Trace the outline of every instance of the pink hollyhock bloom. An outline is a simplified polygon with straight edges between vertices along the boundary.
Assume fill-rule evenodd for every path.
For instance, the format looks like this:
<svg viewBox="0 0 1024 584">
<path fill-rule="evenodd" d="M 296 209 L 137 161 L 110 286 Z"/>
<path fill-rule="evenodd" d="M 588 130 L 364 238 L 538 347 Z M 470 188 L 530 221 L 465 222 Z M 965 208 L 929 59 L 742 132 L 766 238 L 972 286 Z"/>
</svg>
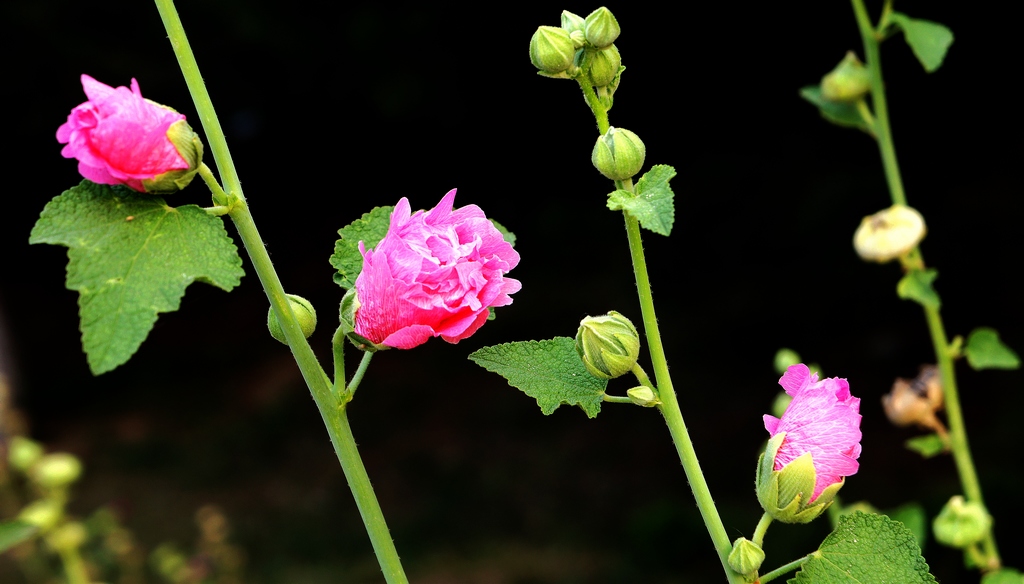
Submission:
<svg viewBox="0 0 1024 584">
<path fill-rule="evenodd" d="M 803 454 L 810 452 L 816 476 L 814 490 L 809 502 L 813 502 L 826 487 L 839 482 L 846 476 L 855 474 L 860 466 L 857 460 L 861 452 L 861 439 L 859 405 L 861 399 L 851 396 L 847 379 L 828 378 L 818 382 L 817 374 L 811 374 L 806 364 L 797 364 L 789 367 L 778 382 L 793 399 L 780 419 L 766 414 L 763 422 L 771 437 L 785 431 L 785 437 L 776 454 L 773 469 L 778 471 Z"/>
<path fill-rule="evenodd" d="M 64 158 L 78 158 L 80 175 L 95 183 L 113 185 L 121 184 L 141 192 L 173 192 L 176 188 L 147 189 L 143 183 L 171 171 L 187 171 L 191 164 L 179 151 L 168 135 L 169 128 L 177 122 L 183 122 L 186 116 L 142 98 L 137 80 L 131 79 L 131 89 L 122 86 L 113 88 L 83 74 L 80 80 L 88 100 L 73 109 L 64 124 L 59 127 L 56 135 L 59 142 L 66 144 L 61 152 Z M 191 138 L 190 134 L 186 139 L 186 145 Z"/>
<path fill-rule="evenodd" d="M 366 250 L 362 241 L 358 246 L 364 258 L 363 267 L 355 283 L 357 306 L 354 316 L 354 332 L 377 345 L 406 349 L 415 347 L 438 335 L 452 344 L 471 336 L 487 320 L 489 307 L 505 306 L 513 302 L 509 295 L 520 290 L 521 282 L 503 276 L 520 262 L 519 255 L 475 204 L 452 210 L 456 192 L 454 188 L 446 194 L 434 209 L 410 214 L 410 204 L 406 198 L 401 199 L 392 213 L 388 232 L 373 250 Z"/>
</svg>

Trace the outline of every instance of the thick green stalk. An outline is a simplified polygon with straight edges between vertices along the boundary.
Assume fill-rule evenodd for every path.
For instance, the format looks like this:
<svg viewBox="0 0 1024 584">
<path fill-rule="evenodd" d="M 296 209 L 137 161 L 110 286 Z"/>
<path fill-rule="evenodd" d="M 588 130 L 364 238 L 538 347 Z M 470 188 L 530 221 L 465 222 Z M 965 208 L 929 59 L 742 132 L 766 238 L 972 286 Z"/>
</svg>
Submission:
<svg viewBox="0 0 1024 584">
<path fill-rule="evenodd" d="M 942 319 L 937 308 L 925 306 L 924 310 L 939 368 L 949 429 L 950 446 L 964 493 L 968 500 L 984 505 L 981 487 L 969 448 L 966 429 L 960 405 L 952 355 Z M 884 84 L 881 73 L 879 44 L 880 34 L 872 25 L 862 0 L 851 0 L 864 46 L 871 83 L 872 104 L 874 108 L 874 128 L 893 204 L 907 204 L 890 128 Z M 983 541 L 986 559 L 982 564 L 983 569 L 997 569 L 1001 563 L 993 532 L 990 528 Z M 924 262 L 919 249 L 914 249 L 912 255 L 916 261 L 912 269 L 923 270 Z M 891 2 L 885 4 L 885 11 L 891 10 Z M 882 22 L 887 21 L 887 14 L 883 14 Z"/>
<path fill-rule="evenodd" d="M 339 403 L 332 391 L 333 384 L 320 365 L 294 316 L 282 285 L 256 227 L 243 194 L 224 135 L 172 0 L 154 0 L 157 6 L 203 125 L 209 145 L 227 187 L 231 217 L 278 320 L 298 366 L 320 412 L 362 517 L 384 575 L 389 584 L 404 584 L 408 582 L 371 485 L 358 453 L 343 404 Z"/>
</svg>

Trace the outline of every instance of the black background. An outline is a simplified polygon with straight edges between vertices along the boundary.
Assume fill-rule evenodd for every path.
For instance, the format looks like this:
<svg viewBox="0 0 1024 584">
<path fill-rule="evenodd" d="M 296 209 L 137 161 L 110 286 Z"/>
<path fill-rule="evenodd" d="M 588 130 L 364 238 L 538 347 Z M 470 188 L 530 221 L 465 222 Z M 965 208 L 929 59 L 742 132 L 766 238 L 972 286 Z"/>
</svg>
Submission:
<svg viewBox="0 0 1024 584">
<path fill-rule="evenodd" d="M 409 197 L 414 208 L 431 208 L 449 188 L 458 187 L 457 205 L 475 203 L 518 235 L 520 293 L 479 334 L 455 346 L 434 340 L 413 351 L 390 351 L 377 356 L 350 411 L 354 433 L 413 582 L 721 582 L 721 574 L 663 422 L 654 410 L 608 404 L 596 421 L 568 407 L 544 418 L 531 399 L 464 359 L 474 349 L 499 342 L 573 334 L 580 317 L 616 309 L 640 322 L 621 218 L 603 207 L 611 185 L 588 162 L 597 130 L 575 83 L 536 77 L 526 47 L 536 25 L 557 25 L 563 7 L 584 15 L 594 7 L 525 2 L 475 6 L 184 0 L 178 6 L 229 141 L 253 214 L 288 291 L 308 297 L 319 310 L 321 323 L 310 342 L 326 359 L 339 297 L 328 261 L 338 229 L 373 207 Z M 633 1 L 611 7 L 625 31 L 617 42 L 627 68 L 610 120 L 639 134 L 647 144 L 648 162 L 675 165 L 676 221 L 671 239 L 644 233 L 660 322 L 683 412 L 730 537 L 750 536 L 761 512 L 751 486 L 766 413 L 777 388 L 771 357 L 780 346 L 792 347 L 831 376 L 846 377 L 862 403 L 864 438 L 860 472 L 848 480 L 841 497 L 889 508 L 916 498 L 932 516 L 960 488 L 949 457 L 924 461 L 901 446 L 914 431 L 890 427 L 878 402 L 896 376 L 909 377 L 934 358 L 921 310 L 893 293 L 900 268 L 861 263 L 849 243 L 860 218 L 890 204 L 876 146 L 865 134 L 828 125 L 797 94 L 860 44 L 851 9 L 846 3 L 680 3 L 668 9 Z M 6 194 L 0 218 L 0 304 L 9 346 L 3 359 L 35 438 L 83 457 L 87 470 L 71 508 L 81 514 L 113 502 L 144 545 L 195 538 L 191 515 L 204 502 L 223 506 L 249 556 L 248 579 L 255 582 L 380 582 L 368 542 L 321 422 L 287 350 L 265 334 L 266 299 L 251 270 L 231 295 L 200 283 L 190 288 L 179 312 L 161 316 L 148 341 L 127 365 L 94 379 L 80 350 L 75 293 L 63 288 L 66 249 L 27 245 L 28 232 L 46 201 L 79 181 L 75 161 L 62 159 L 54 134 L 71 108 L 84 100 L 78 77 L 83 71 L 114 87 L 138 79 L 144 96 L 182 111 L 203 135 L 154 5 L 122 0 L 100 4 L 52 0 L 4 1 Z M 959 5 L 907 1 L 896 8 L 949 25 L 957 36 L 942 70 L 926 75 L 899 36 L 882 46 L 893 129 L 910 203 L 923 213 L 930 229 L 922 253 L 941 273 L 937 283 L 950 336 L 993 325 L 1016 350 L 1024 350 L 1024 332 L 1017 279 L 1021 256 L 1020 121 L 1014 89 L 1020 52 L 1010 17 Z M 975 372 L 959 364 L 961 394 L 975 459 L 1007 563 L 1022 565 L 1012 543 L 1021 522 L 1020 372 Z M 828 531 L 826 520 L 806 526 L 774 525 L 766 540 L 769 569 L 812 550 Z M 958 553 L 929 540 L 924 553 L 941 582 L 975 582 Z M 209 204 L 198 182 L 168 202 Z"/>
</svg>

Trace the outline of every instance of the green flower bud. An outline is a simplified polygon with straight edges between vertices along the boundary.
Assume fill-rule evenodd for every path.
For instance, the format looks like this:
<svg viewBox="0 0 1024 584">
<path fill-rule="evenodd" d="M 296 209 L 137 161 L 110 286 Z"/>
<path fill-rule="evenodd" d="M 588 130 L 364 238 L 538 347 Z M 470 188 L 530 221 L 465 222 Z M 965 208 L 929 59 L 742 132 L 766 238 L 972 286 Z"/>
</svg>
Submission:
<svg viewBox="0 0 1024 584">
<path fill-rule="evenodd" d="M 733 542 L 733 546 L 728 558 L 729 566 L 736 572 L 745 576 L 748 581 L 756 580 L 757 572 L 766 557 L 761 547 L 746 538 L 740 537 Z"/>
<path fill-rule="evenodd" d="M 873 215 L 864 217 L 854 236 L 854 247 L 863 260 L 885 263 L 907 254 L 917 246 L 926 234 L 926 227 L 923 218 L 919 212 L 912 208 L 904 205 L 894 205 Z"/>
<path fill-rule="evenodd" d="M 573 64 L 576 50 L 570 37 L 570 32 L 562 28 L 547 26 L 539 26 L 530 41 L 530 58 L 535 67 L 546 73 L 553 74 L 565 71 Z"/>
<path fill-rule="evenodd" d="M 303 335 L 307 338 L 314 332 L 317 322 L 317 318 L 315 310 L 309 301 L 296 295 L 286 294 L 288 299 L 293 313 L 302 331 Z M 283 330 L 271 306 L 268 312 L 267 325 L 270 333 L 273 338 L 283 343 L 287 344 Z"/>
<path fill-rule="evenodd" d="M 643 143 L 635 133 L 625 129 L 610 127 L 606 133 L 598 138 L 592 153 L 592 163 L 605 177 L 614 180 L 623 180 L 631 178 L 639 172 L 643 165 L 645 157 L 645 147 Z"/>
<path fill-rule="evenodd" d="M 8 460 L 11 466 L 20 471 L 25 472 L 43 456 L 44 449 L 41 445 L 30 439 L 20 436 L 14 436 L 9 442 Z"/>
<path fill-rule="evenodd" d="M 851 50 L 836 67 L 822 78 L 820 85 L 821 97 L 829 101 L 838 102 L 855 102 L 870 91 L 871 86 L 869 72 Z"/>
<path fill-rule="evenodd" d="M 361 305 L 357 295 L 356 287 L 350 288 L 341 301 L 339 317 L 343 334 L 360 350 L 370 352 L 391 348 L 384 345 L 376 345 L 371 341 L 354 332 L 355 320 L 355 314 Z"/>
<path fill-rule="evenodd" d="M 933 530 L 936 540 L 944 545 L 956 548 L 965 548 L 982 540 L 992 525 L 992 519 L 983 506 L 976 502 L 966 502 L 962 496 L 957 495 L 950 499 L 933 521 Z"/>
<path fill-rule="evenodd" d="M 80 476 L 82 471 L 81 462 L 74 456 L 68 453 L 54 453 L 41 457 L 31 470 L 31 475 L 34 481 L 42 487 L 51 489 L 65 487 L 77 480 Z"/>
<path fill-rule="evenodd" d="M 786 348 L 780 348 L 774 356 L 773 366 L 777 374 L 781 375 L 785 373 L 789 366 L 803 362 L 799 354 L 794 350 Z"/>
<path fill-rule="evenodd" d="M 570 33 L 570 37 L 573 43 L 573 47 L 577 50 L 585 46 L 586 42 L 585 35 L 582 30 L 575 30 Z"/>
<path fill-rule="evenodd" d="M 627 390 L 626 394 L 634 404 L 644 407 L 653 407 L 661 403 L 660 399 L 657 396 L 649 387 L 643 386 L 639 386 Z"/>
<path fill-rule="evenodd" d="M 575 340 L 575 346 L 588 371 L 596 377 L 604 379 L 617 378 L 631 371 L 637 360 L 640 350 L 640 341 L 638 331 L 629 320 L 618 312 L 612 311 L 605 315 L 595 317 L 587 316 L 581 322 Z"/>
<path fill-rule="evenodd" d="M 777 452 L 784 440 L 786 433 L 780 432 L 771 438 L 764 453 L 759 458 L 756 476 L 756 488 L 758 499 L 764 509 L 773 519 L 786 523 L 808 523 L 823 513 L 832 503 L 837 493 L 844 483 L 845 478 L 825 488 L 813 502 L 807 503 L 815 489 L 816 472 L 809 452 L 800 456 L 776 472 L 773 467 Z"/>
<path fill-rule="evenodd" d="M 187 169 L 169 171 L 149 179 L 143 179 L 142 183 L 147 193 L 156 194 L 172 194 L 184 188 L 191 182 L 198 170 L 204 150 L 202 142 L 185 120 L 182 119 L 170 125 L 166 133 L 167 137 L 179 153 L 189 165 Z"/>
<path fill-rule="evenodd" d="M 612 44 L 618 37 L 621 31 L 619 24 L 611 12 L 605 7 L 601 7 L 588 15 L 585 20 L 585 33 L 587 41 L 593 46 L 599 48 L 603 48 Z"/>
<path fill-rule="evenodd" d="M 771 414 L 778 418 L 781 418 L 794 398 L 784 391 L 780 391 L 776 395 L 770 408 Z"/>
<path fill-rule="evenodd" d="M 47 543 L 55 550 L 60 551 L 65 551 L 77 549 L 85 543 L 88 538 L 88 534 L 86 529 L 80 522 L 68 522 L 52 531 L 46 538 Z"/>
<path fill-rule="evenodd" d="M 61 504 L 52 499 L 41 499 L 33 502 L 23 508 L 19 514 L 18 519 L 25 522 L 36 526 L 42 531 L 47 531 L 57 524 L 63 515 L 63 509 Z"/>
<path fill-rule="evenodd" d="M 561 28 L 571 33 L 576 31 L 583 32 L 585 31 L 585 22 L 584 18 L 566 10 L 561 13 Z"/>
<path fill-rule="evenodd" d="M 613 45 L 600 49 L 586 49 L 583 56 L 581 68 L 593 86 L 600 87 L 611 84 L 618 72 L 621 65 L 621 60 L 618 49 Z"/>
</svg>

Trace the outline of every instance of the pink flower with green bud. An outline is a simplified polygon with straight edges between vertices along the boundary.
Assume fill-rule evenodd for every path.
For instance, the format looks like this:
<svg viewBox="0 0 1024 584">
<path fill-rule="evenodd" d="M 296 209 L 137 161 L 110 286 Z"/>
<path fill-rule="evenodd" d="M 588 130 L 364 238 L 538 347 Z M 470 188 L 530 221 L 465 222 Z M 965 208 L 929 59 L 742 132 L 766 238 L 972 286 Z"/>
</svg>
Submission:
<svg viewBox="0 0 1024 584">
<path fill-rule="evenodd" d="M 202 145 L 185 121 L 185 116 L 169 108 L 143 98 L 136 80 L 132 78 L 131 87 L 111 87 L 83 74 L 81 81 L 88 100 L 73 109 L 65 122 L 57 130 L 57 140 L 65 145 L 61 153 L 66 158 L 75 158 L 79 161 L 78 170 L 83 177 L 98 184 L 124 185 L 141 192 L 162 194 L 173 193 L 187 185 L 196 172 L 202 156 Z"/>
<path fill-rule="evenodd" d="M 489 308 L 512 304 L 511 294 L 521 289 L 521 283 L 504 275 L 519 263 L 519 255 L 475 204 L 453 209 L 456 189 L 446 194 L 433 210 L 411 213 L 409 201 L 403 197 L 392 212 L 388 234 L 370 251 L 360 242 L 359 246 L 364 258 L 363 267 L 355 283 L 354 333 L 379 346 L 410 349 L 438 336 L 451 343 L 465 339 L 477 331 L 488 318 Z"/>
</svg>

